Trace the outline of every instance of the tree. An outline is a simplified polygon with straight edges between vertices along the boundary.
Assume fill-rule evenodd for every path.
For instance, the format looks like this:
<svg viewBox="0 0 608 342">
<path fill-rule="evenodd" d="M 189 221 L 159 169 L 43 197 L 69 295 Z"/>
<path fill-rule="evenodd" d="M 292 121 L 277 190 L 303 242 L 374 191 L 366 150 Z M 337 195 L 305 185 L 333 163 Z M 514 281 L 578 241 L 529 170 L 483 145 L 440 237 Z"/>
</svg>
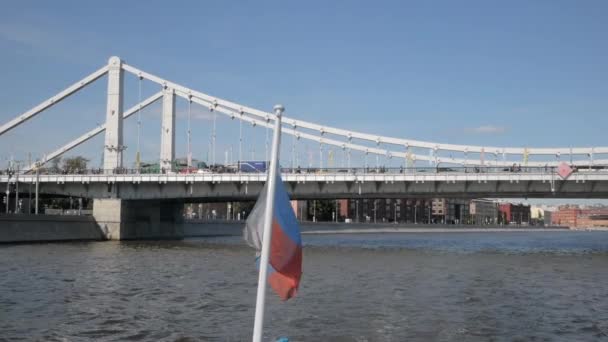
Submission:
<svg viewBox="0 0 608 342">
<path fill-rule="evenodd" d="M 308 201 L 308 205 L 309 217 L 313 218 L 313 212 L 317 221 L 332 221 L 332 214 L 336 209 L 335 200 L 317 200 L 315 201 Z M 316 209 L 312 207 L 316 205 Z"/>
<path fill-rule="evenodd" d="M 247 217 L 253 209 L 255 202 L 253 201 L 246 201 L 244 202 L 237 202 L 233 203 L 234 212 L 243 214 L 244 211 L 244 214 L 243 219 Z"/>
<path fill-rule="evenodd" d="M 72 157 L 64 159 L 63 164 L 63 170 L 67 172 L 68 173 L 75 173 L 86 170 L 87 168 L 87 164 L 89 160 L 81 156 L 75 156 L 77 157 Z"/>
<path fill-rule="evenodd" d="M 57 157 L 51 160 L 51 165 L 48 169 L 49 172 L 54 173 L 59 173 L 61 170 L 60 165 L 61 161 L 61 157 Z"/>
</svg>

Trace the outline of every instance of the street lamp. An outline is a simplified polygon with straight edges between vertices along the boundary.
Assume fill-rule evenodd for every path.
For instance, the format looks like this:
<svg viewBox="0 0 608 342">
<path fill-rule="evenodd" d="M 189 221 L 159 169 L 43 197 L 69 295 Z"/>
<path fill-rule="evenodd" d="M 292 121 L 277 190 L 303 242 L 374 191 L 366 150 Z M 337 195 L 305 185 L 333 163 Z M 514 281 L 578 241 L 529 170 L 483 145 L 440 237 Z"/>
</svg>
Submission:
<svg viewBox="0 0 608 342">
<path fill-rule="evenodd" d="M 397 200 L 395 200 L 394 203 L 394 223 L 397 224 Z"/>
<path fill-rule="evenodd" d="M 374 223 L 377 223 L 377 199 L 374 199 L 374 210 L 373 208 L 374 214 Z"/>
<path fill-rule="evenodd" d="M 15 192 L 16 196 L 15 201 L 15 213 L 20 213 L 19 196 L 19 162 L 16 162 L 17 166 L 16 172 L 15 174 L 16 178 L 15 185 Z"/>
<path fill-rule="evenodd" d="M 339 204 L 338 199 L 336 199 L 335 216 L 335 222 L 338 222 L 339 208 Z"/>
<path fill-rule="evenodd" d="M 7 178 L 6 193 L 6 211 L 7 215 L 9 213 L 10 187 L 10 179 L 12 176 L 13 170 L 9 167 L 7 170 L 8 180 Z"/>
<path fill-rule="evenodd" d="M 122 165 L 123 155 L 123 151 L 127 149 L 127 146 L 122 145 L 118 146 L 110 145 L 104 145 L 104 148 L 110 151 L 116 152 L 116 167 L 112 170 L 106 171 L 116 174 L 116 173 L 120 173 L 124 170 L 122 170 L 123 164 Z"/>
</svg>

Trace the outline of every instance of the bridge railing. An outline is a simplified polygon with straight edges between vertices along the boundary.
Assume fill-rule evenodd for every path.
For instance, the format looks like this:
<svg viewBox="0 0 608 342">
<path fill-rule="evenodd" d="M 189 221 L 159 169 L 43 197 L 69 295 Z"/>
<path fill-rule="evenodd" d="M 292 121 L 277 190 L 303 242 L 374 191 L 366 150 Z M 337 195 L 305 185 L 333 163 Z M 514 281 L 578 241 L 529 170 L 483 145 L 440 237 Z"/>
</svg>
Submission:
<svg viewBox="0 0 608 342">
<path fill-rule="evenodd" d="M 528 167 L 515 165 L 511 167 L 496 167 L 492 166 L 464 167 L 459 166 L 453 167 L 387 167 L 383 166 L 373 167 L 356 167 L 304 168 L 299 167 L 293 168 L 281 167 L 281 173 L 286 174 L 342 174 L 347 175 L 378 174 L 450 174 L 506 174 L 556 174 L 558 170 L 554 166 L 536 167 Z M 100 168 L 88 169 L 71 169 L 67 170 L 49 169 L 39 169 L 37 173 L 41 175 L 168 175 L 241 174 L 265 174 L 263 170 L 256 172 L 249 171 L 245 172 L 234 168 L 222 166 L 216 166 L 211 168 L 200 169 L 192 168 L 175 168 L 171 170 L 138 168 L 124 168 L 105 170 Z M 19 175 L 34 175 L 37 171 L 9 170 L 0 170 L 0 176 L 19 177 Z M 601 166 L 597 165 L 592 167 L 573 168 L 574 172 L 608 172 L 608 166 Z"/>
</svg>

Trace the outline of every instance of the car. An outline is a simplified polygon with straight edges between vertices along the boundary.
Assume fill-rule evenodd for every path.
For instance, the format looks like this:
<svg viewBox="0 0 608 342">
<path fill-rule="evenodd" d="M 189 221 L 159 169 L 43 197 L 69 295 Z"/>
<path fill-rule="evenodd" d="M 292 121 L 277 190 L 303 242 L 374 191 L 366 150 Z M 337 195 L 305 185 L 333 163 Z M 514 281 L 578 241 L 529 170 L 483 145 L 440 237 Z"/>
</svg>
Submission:
<svg viewBox="0 0 608 342">
<path fill-rule="evenodd" d="M 186 167 L 179 170 L 180 175 L 181 174 L 190 174 L 197 173 L 198 170 L 196 168 L 192 167 Z"/>
</svg>

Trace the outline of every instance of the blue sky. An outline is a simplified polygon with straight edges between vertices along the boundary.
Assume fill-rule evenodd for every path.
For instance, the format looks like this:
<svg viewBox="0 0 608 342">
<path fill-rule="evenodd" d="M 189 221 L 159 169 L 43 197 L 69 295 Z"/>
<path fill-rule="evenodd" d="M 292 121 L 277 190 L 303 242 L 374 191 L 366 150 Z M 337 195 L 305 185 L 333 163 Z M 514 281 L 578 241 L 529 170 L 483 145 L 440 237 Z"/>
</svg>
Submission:
<svg viewBox="0 0 608 342">
<path fill-rule="evenodd" d="M 598 146 L 607 144 L 608 95 L 608 2 L 604 1 L 377 1 L 90 1 L 12 1 L 0 5 L 0 74 L 3 80 L 0 93 L 0 122 L 6 122 L 106 63 L 110 55 L 118 55 L 132 65 L 187 86 L 260 109 L 270 110 L 275 103 L 284 103 L 289 116 L 340 127 L 398 137 L 454 143 L 507 146 Z M 0 165 L 11 157 L 25 161 L 29 152 L 35 157 L 62 145 L 103 121 L 105 80 L 101 80 L 83 93 L 71 98 L 0 138 Z M 157 105 L 142 113 L 142 154 L 147 161 L 158 158 L 160 122 Z M 193 148 L 195 158 L 206 159 L 211 117 L 204 109 L 195 108 Z M 224 152 L 232 146 L 233 156 L 237 154 L 238 124 L 227 119 L 218 120 L 218 160 L 223 160 Z M 246 150 L 256 149 L 254 157 L 261 159 L 265 130 L 246 126 Z M 100 137 L 73 151 L 99 164 L 103 142 Z M 185 103 L 178 102 L 178 155 L 185 155 Z M 125 124 L 128 163 L 134 159 L 136 127 L 133 119 Z M 128 78 L 125 108 L 137 103 L 138 82 Z M 304 146 L 299 147 L 304 160 L 318 157 L 312 144 L 307 154 Z M 144 96 L 158 90 L 153 84 L 142 84 Z"/>
</svg>

